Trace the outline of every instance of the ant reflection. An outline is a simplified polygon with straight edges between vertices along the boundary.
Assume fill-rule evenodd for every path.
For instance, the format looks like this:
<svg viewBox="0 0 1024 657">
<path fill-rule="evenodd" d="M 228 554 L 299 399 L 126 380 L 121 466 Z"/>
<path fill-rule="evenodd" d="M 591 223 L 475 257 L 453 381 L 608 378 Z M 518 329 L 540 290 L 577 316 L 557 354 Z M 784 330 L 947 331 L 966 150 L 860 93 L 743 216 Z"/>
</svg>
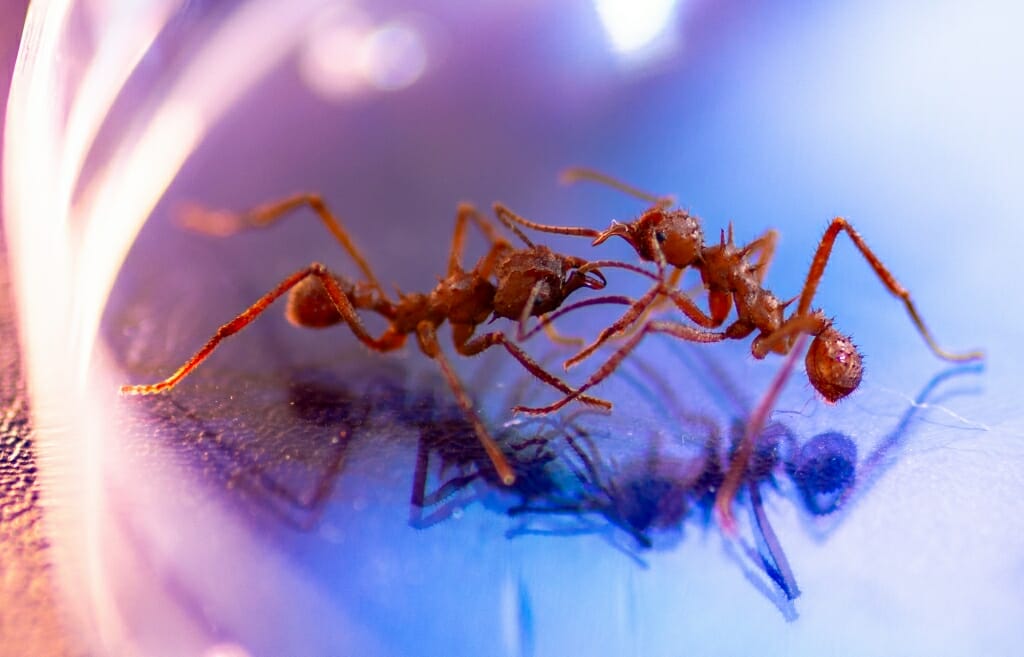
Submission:
<svg viewBox="0 0 1024 657">
<path fill-rule="evenodd" d="M 566 447 L 559 460 L 582 481 L 579 498 L 552 504 L 545 500 L 512 508 L 509 514 L 531 518 L 509 531 L 509 536 L 597 533 L 642 566 L 642 551 L 679 539 L 688 520 L 707 531 L 713 522 L 715 497 L 725 478 L 723 463 L 729 462 L 743 435 L 746 420 L 737 417 L 726 440 L 713 428 L 704 444 L 686 446 L 657 436 L 649 440 L 645 454 L 620 462 L 600 449 L 602 445 L 621 454 L 621 442 L 609 433 L 571 426 L 564 436 Z M 762 492 L 766 488 L 790 500 L 805 512 L 810 532 L 822 539 L 834 530 L 860 497 L 870 489 L 893 458 L 893 451 L 906 439 L 909 425 L 936 387 L 950 377 L 980 370 L 978 366 L 955 366 L 935 376 L 920 392 L 891 431 L 865 459 L 858 461 L 857 446 L 849 436 L 831 430 L 802 441 L 780 422 L 769 423 L 759 435 L 739 489 L 749 502 L 753 544 L 737 535 L 726 547 L 749 581 L 791 621 L 797 616 L 792 602 L 800 595 L 800 588 L 764 508 Z M 555 515 L 570 519 L 567 524 L 541 523 L 539 519 Z M 633 384 L 647 387 L 653 384 L 644 371 L 643 381 L 632 379 Z M 623 533 L 633 540 L 624 545 L 619 538 Z M 648 388 L 648 399 L 657 395 Z M 696 426 L 692 416 L 687 425 Z"/>
<path fill-rule="evenodd" d="M 466 506 L 477 501 L 493 507 L 512 495 L 524 503 L 558 494 L 559 486 L 550 467 L 557 457 L 547 446 L 552 436 L 540 428 L 532 436 L 521 433 L 502 437 L 506 460 L 516 476 L 512 486 L 505 484 L 490 456 L 478 439 L 475 427 L 459 406 L 444 400 L 431 389 L 413 390 L 388 382 L 379 382 L 372 387 L 371 398 L 377 412 L 385 409 L 402 425 L 415 431 L 417 435 L 416 457 L 410 496 L 409 525 L 418 529 L 427 528 L 458 514 Z M 554 424 L 539 421 L 537 425 Z"/>
<path fill-rule="evenodd" d="M 140 435 L 158 433 L 198 475 L 225 491 L 251 515 L 265 516 L 301 532 L 313 531 L 332 501 L 337 482 L 343 475 L 353 447 L 371 437 L 377 449 L 390 442 L 398 452 L 409 453 L 404 437 L 411 431 L 416 441 L 416 456 L 410 496 L 409 524 L 417 529 L 432 526 L 477 500 L 504 513 L 511 498 L 525 504 L 559 495 L 563 486 L 556 481 L 555 454 L 547 446 L 559 427 L 551 420 L 536 421 L 533 433 L 514 432 L 502 437 L 505 455 L 517 478 L 512 486 L 506 486 L 479 438 L 475 426 L 461 408 L 430 388 L 417 388 L 394 372 L 380 372 L 358 386 L 326 371 L 306 370 L 284 375 L 284 381 L 252 379 L 244 396 L 226 401 L 209 394 L 146 397 L 147 416 L 141 417 Z M 284 393 L 288 403 L 267 399 Z"/>
<path fill-rule="evenodd" d="M 220 400 L 203 407 L 210 395 L 197 395 L 188 409 L 182 402 L 154 396 L 151 417 L 160 431 L 168 433 L 189 456 L 237 499 L 301 532 L 315 529 L 325 509 L 338 502 L 335 484 L 345 471 L 351 449 L 364 437 L 378 436 L 391 424 L 415 435 L 416 454 L 409 498 L 409 525 L 417 529 L 433 528 L 472 503 L 516 519 L 506 536 L 597 534 L 642 567 L 644 551 L 671 547 L 684 537 L 687 524 L 706 531 L 715 526 L 714 502 L 747 424 L 742 410 L 725 430 L 709 417 L 687 412 L 665 389 L 656 368 L 645 368 L 638 358 L 621 376 L 655 405 L 669 403 L 655 410 L 690 435 L 704 438 L 686 442 L 655 434 L 642 444 L 624 442 L 602 418 L 590 418 L 585 410 L 566 416 L 528 419 L 506 428 L 501 440 L 517 481 L 506 487 L 461 408 L 430 389 L 412 388 L 403 377 L 382 376 L 356 390 L 351 382 L 322 372 L 306 372 L 287 383 L 288 404 L 265 404 L 259 393 L 243 396 L 265 413 L 239 426 L 239 410 Z M 943 381 L 981 368 L 960 365 L 936 376 L 923 388 L 890 432 L 862 459 L 853 438 L 830 430 L 803 441 L 781 422 L 770 422 L 758 436 L 739 490 L 739 501 L 749 509 L 749 538 L 735 537 L 727 542 L 727 552 L 753 586 L 791 620 L 797 616 L 792 602 L 801 594 L 797 581 L 763 506 L 765 490 L 790 501 L 803 512 L 806 529 L 820 541 L 827 537 L 882 475 L 907 437 L 913 419 Z M 720 372 L 700 378 L 733 389 Z M 395 445 L 407 453 L 411 444 Z"/>
</svg>

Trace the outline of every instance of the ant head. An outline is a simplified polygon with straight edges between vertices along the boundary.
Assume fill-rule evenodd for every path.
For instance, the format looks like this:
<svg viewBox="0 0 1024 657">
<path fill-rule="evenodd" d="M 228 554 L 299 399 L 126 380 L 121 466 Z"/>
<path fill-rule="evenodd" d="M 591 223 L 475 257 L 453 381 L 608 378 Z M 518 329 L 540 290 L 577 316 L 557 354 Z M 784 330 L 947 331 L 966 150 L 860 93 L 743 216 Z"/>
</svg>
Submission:
<svg viewBox="0 0 1024 657">
<path fill-rule="evenodd" d="M 540 316 L 558 308 L 571 293 L 580 288 L 602 289 L 607 284 L 604 275 L 582 258 L 557 254 L 545 246 L 537 245 L 526 249 L 515 251 L 497 265 L 495 272 L 498 283 L 493 299 L 494 312 L 497 316 L 518 319 L 528 304 L 531 316 Z"/>
<path fill-rule="evenodd" d="M 805 364 L 808 377 L 815 389 L 829 402 L 835 402 L 845 397 L 858 387 L 862 378 L 863 366 L 862 357 L 850 338 L 842 334 L 829 324 L 825 329 L 814 338 L 806 355 Z"/>
<path fill-rule="evenodd" d="M 613 236 L 619 236 L 628 241 L 640 257 L 647 261 L 658 261 L 658 250 L 662 253 L 667 263 L 676 267 L 685 268 L 695 263 L 700 259 L 704 241 L 702 229 L 699 219 L 682 210 L 666 210 L 662 207 L 658 206 L 648 210 L 634 221 L 626 224 L 615 222 L 605 231 L 599 234 L 593 241 L 593 245 L 598 245 Z"/>
</svg>

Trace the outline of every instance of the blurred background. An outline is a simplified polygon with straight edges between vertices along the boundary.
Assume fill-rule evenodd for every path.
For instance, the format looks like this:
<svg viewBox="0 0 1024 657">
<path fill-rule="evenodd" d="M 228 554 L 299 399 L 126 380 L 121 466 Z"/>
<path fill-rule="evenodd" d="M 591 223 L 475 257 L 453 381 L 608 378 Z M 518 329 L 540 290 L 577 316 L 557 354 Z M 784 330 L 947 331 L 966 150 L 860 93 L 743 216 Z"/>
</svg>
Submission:
<svg viewBox="0 0 1024 657">
<path fill-rule="evenodd" d="M 289 8 L 253 2 L 35 3 L 13 83 L 4 138 L 4 227 L 17 310 L 4 309 L 5 339 L 19 326 L 22 358 L 10 357 L 8 416 L 22 418 L 1 449 L 21 505 L 1 516 L 5 569 L 4 654 L 312 654 L 679 654 L 1011 654 L 1022 637 L 1024 531 L 1017 494 L 1023 481 L 1020 335 L 1011 263 L 1021 238 L 1024 91 L 1016 33 L 1023 12 L 1014 3 L 746 3 L 667 0 L 494 4 L 306 1 Z M 702 219 L 709 240 L 732 221 L 740 242 L 776 227 L 782 236 L 766 282 L 783 300 L 798 293 L 822 231 L 836 214 L 847 217 L 908 290 L 942 346 L 987 351 L 983 367 L 952 368 L 935 358 L 856 250 L 841 236 L 815 301 L 865 352 L 866 374 L 859 392 L 835 407 L 822 403 L 799 370 L 782 392 L 759 462 L 739 500 L 740 537 L 724 537 L 706 511 L 724 456 L 782 362 L 752 360 L 747 342 L 705 347 L 652 338 L 596 393 L 616 403 L 612 416 L 564 414 L 537 423 L 511 416 L 510 405 L 554 399 L 500 354 L 461 360 L 457 369 L 522 475 L 515 490 L 501 490 L 434 366 L 411 347 L 396 357 L 367 354 L 345 330 L 298 331 L 274 307 L 167 397 L 118 400 L 118 384 L 155 381 L 178 366 L 223 323 L 291 272 L 315 260 L 357 274 L 311 214 L 226 239 L 185 230 L 174 220 L 183 202 L 240 210 L 299 191 L 317 191 L 343 219 L 385 285 L 426 291 L 444 269 L 456 203 L 501 201 L 535 221 L 600 228 L 638 215 L 643 203 L 595 185 L 559 186 L 558 172 L 571 164 L 594 167 L 676 200 Z M 583 310 L 558 325 L 567 334 L 591 336 L 616 316 L 616 308 Z M 621 243 L 595 253 L 581 240 L 550 238 L 544 243 L 583 257 L 635 258 Z M 555 373 L 569 352 L 536 338 L 526 348 Z M 5 14 L 2 52 L 11 60 L 22 12 Z M 608 271 L 616 292 L 640 295 L 647 282 Z M 577 384 L 597 366 L 594 360 L 569 377 Z M 466 265 L 484 251 L 474 238 Z"/>
</svg>

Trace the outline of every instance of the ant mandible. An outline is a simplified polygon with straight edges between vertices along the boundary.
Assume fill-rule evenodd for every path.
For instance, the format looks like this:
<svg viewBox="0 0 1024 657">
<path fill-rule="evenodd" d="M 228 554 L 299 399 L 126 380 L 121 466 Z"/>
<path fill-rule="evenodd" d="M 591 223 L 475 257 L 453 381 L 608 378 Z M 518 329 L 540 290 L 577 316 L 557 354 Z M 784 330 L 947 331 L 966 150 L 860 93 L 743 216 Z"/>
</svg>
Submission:
<svg viewBox="0 0 1024 657">
<path fill-rule="evenodd" d="M 912 321 L 935 356 L 948 361 L 963 362 L 983 359 L 981 350 L 955 354 L 940 347 L 927 329 L 906 288 L 902 286 L 844 217 L 834 217 L 820 240 L 800 295 L 784 302 L 763 286 L 764 274 L 774 254 L 778 233 L 771 229 L 741 248 L 735 244 L 731 222 L 717 243 L 705 243 L 700 220 L 683 209 L 672 209 L 672 198 L 655 196 L 592 169 L 570 168 L 561 177 L 566 183 L 587 180 L 602 183 L 652 204 L 632 223 L 614 222 L 604 231 L 581 227 L 550 226 L 529 221 L 500 204 L 494 204 L 499 218 L 542 232 L 589 237 L 595 246 L 614 236 L 626 240 L 641 259 L 658 265 L 657 283 L 590 344 L 566 362 L 567 368 L 586 358 L 608 340 L 642 324 L 635 336 L 624 344 L 582 385 L 561 401 L 539 408 L 517 407 L 517 411 L 539 414 L 552 412 L 609 376 L 647 332 L 668 332 L 688 341 L 703 342 L 744 338 L 758 331 L 750 347 L 754 358 L 763 359 L 769 352 L 789 356 L 782 373 L 756 411 L 716 503 L 723 519 L 731 523 L 731 502 L 750 451 L 748 443 L 754 439 L 791 368 L 796 353 L 803 349 L 805 334 L 812 338 L 804 360 L 809 381 L 828 402 L 835 402 L 854 392 L 862 379 L 862 356 L 849 336 L 840 333 L 822 311 L 810 307 L 838 235 L 845 231 L 890 293 L 902 300 Z M 736 318 L 721 334 L 671 322 L 642 321 L 648 312 L 667 295 L 686 316 L 703 329 L 721 327 L 735 306 Z M 708 315 L 674 289 L 685 269 L 695 267 L 708 294 Z M 664 272 L 668 264 L 676 268 L 666 283 Z M 785 309 L 799 299 L 796 309 L 786 318 Z M 553 320 L 558 313 L 544 319 Z"/>
<path fill-rule="evenodd" d="M 415 334 L 420 351 L 438 363 L 443 375 L 505 485 L 515 483 L 515 472 L 473 408 L 472 401 L 437 341 L 437 328 L 447 320 L 451 325 L 455 351 L 464 356 L 473 356 L 499 344 L 537 379 L 586 404 L 610 409 L 609 402 L 578 393 L 562 380 L 546 371 L 503 333 L 496 331 L 473 337 L 478 326 L 492 318 L 502 317 L 519 321 L 518 335 L 523 337 L 528 317 L 545 315 L 559 307 L 569 295 L 580 288 L 603 289 L 607 282 L 600 270 L 581 258 L 564 255 L 530 241 L 513 223 L 503 222 L 526 246 L 514 248 L 475 207 L 464 203 L 458 207 L 446 274 L 430 293 L 398 293 L 397 301 L 390 298 L 345 229 L 316 194 L 300 194 L 239 214 L 189 207 L 181 216 L 186 226 L 211 234 L 228 235 L 248 227 L 263 227 L 298 208 L 310 206 L 356 264 L 366 280 L 354 281 L 333 273 L 317 262 L 290 275 L 232 320 L 221 326 L 210 340 L 169 377 L 157 383 L 121 386 L 123 395 L 148 395 L 168 391 L 201 364 L 222 340 L 242 330 L 283 294 L 288 293 L 286 318 L 297 327 L 322 328 L 344 322 L 362 344 L 381 354 L 402 348 L 409 334 Z M 468 221 L 475 224 L 491 244 L 488 251 L 469 272 L 464 270 L 461 263 Z M 378 338 L 368 332 L 356 310 L 373 312 L 387 320 L 388 326 Z"/>
</svg>

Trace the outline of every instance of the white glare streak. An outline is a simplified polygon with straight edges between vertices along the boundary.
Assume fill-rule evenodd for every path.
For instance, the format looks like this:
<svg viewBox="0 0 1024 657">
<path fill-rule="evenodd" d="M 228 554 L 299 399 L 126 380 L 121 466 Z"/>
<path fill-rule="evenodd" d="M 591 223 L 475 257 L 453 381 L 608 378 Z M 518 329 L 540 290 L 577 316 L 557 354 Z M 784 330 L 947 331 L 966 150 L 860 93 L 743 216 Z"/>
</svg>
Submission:
<svg viewBox="0 0 1024 657">
<path fill-rule="evenodd" d="M 165 102 L 142 134 L 125 143 L 95 177 L 93 188 L 99 191 L 77 209 L 88 226 L 88 235 L 79 251 L 75 299 L 75 336 L 79 341 L 79 376 L 84 381 L 103 306 L 118 271 L 141 225 L 202 135 L 249 89 L 291 50 L 300 31 L 319 4 L 318 0 L 297 5 L 283 18 L 275 0 L 259 0 L 243 5 L 190 59 L 180 77 L 167 93 Z M 251 39 L 252 34 L 261 34 L 261 47 L 241 58 L 238 53 Z M 129 194 L 125 189 L 125 179 L 132 179 L 139 189 Z"/>
<path fill-rule="evenodd" d="M 594 5 L 614 50 L 623 55 L 631 55 L 652 46 L 666 36 L 673 22 L 679 0 L 594 0 Z"/>
</svg>

